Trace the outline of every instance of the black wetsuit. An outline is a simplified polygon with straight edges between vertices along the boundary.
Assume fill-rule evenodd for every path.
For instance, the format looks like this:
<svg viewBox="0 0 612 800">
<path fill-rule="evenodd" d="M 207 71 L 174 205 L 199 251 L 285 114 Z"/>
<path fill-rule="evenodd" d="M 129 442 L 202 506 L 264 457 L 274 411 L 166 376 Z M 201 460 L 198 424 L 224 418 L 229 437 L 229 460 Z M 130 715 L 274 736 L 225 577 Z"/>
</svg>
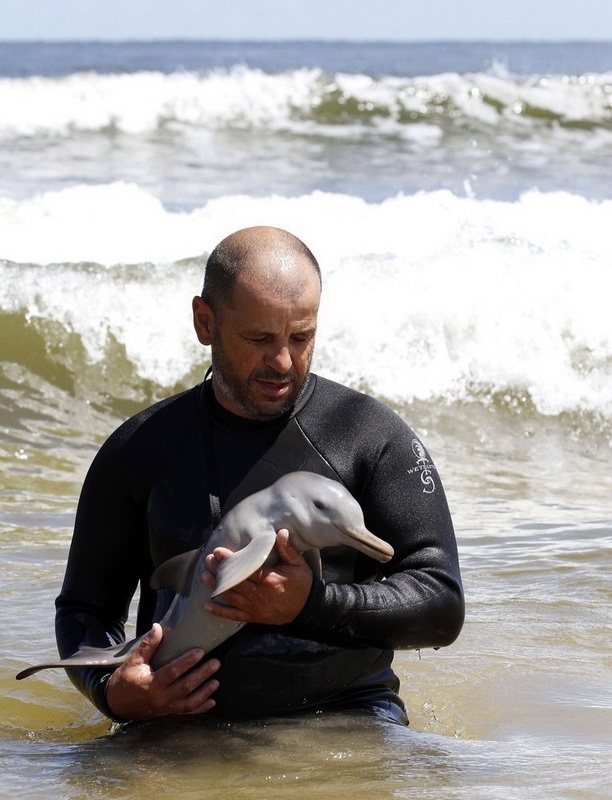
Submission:
<svg viewBox="0 0 612 800">
<path fill-rule="evenodd" d="M 148 583 L 154 568 L 169 558 L 203 544 L 211 529 L 211 497 L 217 488 L 223 513 L 249 494 L 266 487 L 287 471 L 308 470 L 341 481 L 361 504 L 367 528 L 394 546 L 395 556 L 385 567 L 348 547 L 323 550 L 323 581 L 316 579 L 305 608 L 293 623 L 283 626 L 247 625 L 215 651 L 221 662 L 214 714 L 233 716 L 279 714 L 307 708 L 361 706 L 403 719 L 398 680 L 390 667 L 394 649 L 438 647 L 450 644 L 460 632 L 465 611 L 453 528 L 440 478 L 423 445 L 398 415 L 374 399 L 312 374 L 295 408 L 280 419 L 259 423 L 236 417 L 218 405 L 208 381 L 137 414 L 111 436 L 96 456 L 83 486 L 64 583 L 57 601 L 56 630 L 60 654 L 67 657 L 84 644 L 106 646 L 122 641 L 130 601 L 140 582 L 137 634 L 146 632 L 163 611 Z M 99 668 L 68 670 L 73 683 L 102 711 L 112 717 L 104 696 L 110 672 Z"/>
</svg>

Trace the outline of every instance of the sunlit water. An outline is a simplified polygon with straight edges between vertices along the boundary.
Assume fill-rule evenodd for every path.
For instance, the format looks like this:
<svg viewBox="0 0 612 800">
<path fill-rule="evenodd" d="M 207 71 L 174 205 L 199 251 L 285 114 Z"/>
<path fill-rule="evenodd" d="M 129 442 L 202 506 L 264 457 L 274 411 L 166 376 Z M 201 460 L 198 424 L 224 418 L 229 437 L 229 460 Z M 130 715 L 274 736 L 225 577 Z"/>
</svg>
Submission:
<svg viewBox="0 0 612 800">
<path fill-rule="evenodd" d="M 610 57 L 603 48 L 510 48 L 507 53 L 477 45 L 422 50 L 324 47 L 195 50 L 185 45 L 111 49 L 69 46 L 5 52 L 0 44 L 0 107 L 0 167 L 0 584 L 2 588 L 0 686 L 0 796 L 10 798 L 272 797 L 587 800 L 609 797 L 612 771 L 612 331 L 609 310 L 611 200 L 606 169 L 612 150 Z M 467 621 L 458 642 L 444 651 L 398 652 L 395 661 L 411 722 L 409 729 L 336 714 L 210 726 L 205 720 L 143 726 L 109 737 L 109 725 L 57 670 L 16 683 L 14 673 L 54 652 L 53 602 L 61 583 L 80 483 L 98 446 L 120 421 L 142 406 L 201 379 L 206 361 L 190 328 L 190 299 L 200 288 L 206 253 L 228 231 L 260 221 L 289 228 L 305 239 L 321 260 L 325 289 L 314 369 L 382 398 L 402 414 L 427 442 L 443 478 L 456 526 L 467 600 Z"/>
<path fill-rule="evenodd" d="M 79 696 L 61 671 L 50 671 L 18 684 L 13 677 L 20 668 L 54 651 L 52 605 L 62 577 L 78 484 L 95 441 L 115 422 L 111 415 L 86 416 L 95 427 L 90 448 L 78 443 L 84 433 L 71 429 L 69 420 L 56 420 L 55 433 L 66 445 L 55 447 L 52 441 L 33 452 L 32 445 L 42 440 L 50 422 L 32 414 L 16 441 L 4 443 L 3 472 L 6 476 L 0 525 L 3 604 L 1 685 L 2 699 L 0 762 L 2 797 L 76 797 L 201 796 L 203 786 L 214 787 L 214 797 L 246 796 L 407 797 L 416 792 L 430 798 L 600 798 L 607 797 L 612 745 L 612 657 L 610 652 L 612 524 L 608 502 L 612 486 L 609 453 L 594 443 L 570 440 L 552 426 L 525 438 L 517 421 L 501 412 L 457 407 L 430 413 L 420 406 L 403 410 L 413 423 L 421 421 L 445 481 L 457 528 L 468 606 L 467 621 L 459 641 L 446 651 L 398 652 L 395 662 L 411 721 L 410 730 L 358 718 L 330 715 L 209 727 L 189 722 L 141 729 L 108 740 L 109 725 Z"/>
</svg>

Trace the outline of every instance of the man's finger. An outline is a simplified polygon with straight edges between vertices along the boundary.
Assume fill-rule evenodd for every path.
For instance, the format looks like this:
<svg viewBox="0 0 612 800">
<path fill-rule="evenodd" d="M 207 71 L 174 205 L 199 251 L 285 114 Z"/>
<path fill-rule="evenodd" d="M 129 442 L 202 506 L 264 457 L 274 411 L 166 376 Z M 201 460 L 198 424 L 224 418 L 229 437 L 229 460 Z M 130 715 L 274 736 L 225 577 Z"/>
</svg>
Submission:
<svg viewBox="0 0 612 800">
<path fill-rule="evenodd" d="M 276 545 L 276 549 L 280 559 L 284 563 L 298 566 L 304 562 L 303 556 L 292 546 L 289 536 L 289 531 L 286 529 L 280 529 L 277 534 Z"/>
<path fill-rule="evenodd" d="M 167 687 L 182 679 L 184 675 L 201 662 L 204 656 L 204 650 L 196 648 L 187 652 L 155 671 L 155 680 L 161 684 Z M 214 672 L 219 667 L 215 667 L 212 671 Z"/>
<path fill-rule="evenodd" d="M 162 629 L 160 623 L 153 623 L 153 626 L 143 638 L 135 650 L 129 655 L 128 660 L 134 663 L 149 664 L 150 660 L 160 644 L 163 637 Z"/>
</svg>

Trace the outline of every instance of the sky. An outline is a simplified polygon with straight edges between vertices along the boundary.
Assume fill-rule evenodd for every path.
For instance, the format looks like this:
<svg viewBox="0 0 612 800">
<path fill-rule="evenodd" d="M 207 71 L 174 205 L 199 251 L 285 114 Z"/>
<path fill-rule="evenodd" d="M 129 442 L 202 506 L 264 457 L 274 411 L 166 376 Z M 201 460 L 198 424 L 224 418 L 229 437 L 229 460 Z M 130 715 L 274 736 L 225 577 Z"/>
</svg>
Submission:
<svg viewBox="0 0 612 800">
<path fill-rule="evenodd" d="M 612 40 L 612 0 L 0 0 L 0 40 L 95 40 L 165 39 L 254 40 L 293 39 L 371 40 L 417 41 L 422 40 L 516 40 L 521 41 Z"/>
</svg>

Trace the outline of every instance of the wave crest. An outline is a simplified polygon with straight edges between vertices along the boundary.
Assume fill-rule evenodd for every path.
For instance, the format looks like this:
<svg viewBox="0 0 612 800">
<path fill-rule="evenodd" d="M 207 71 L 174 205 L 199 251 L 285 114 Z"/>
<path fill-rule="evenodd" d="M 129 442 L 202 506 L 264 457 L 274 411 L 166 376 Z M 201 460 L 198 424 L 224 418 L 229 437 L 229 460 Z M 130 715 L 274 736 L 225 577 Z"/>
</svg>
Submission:
<svg viewBox="0 0 612 800">
<path fill-rule="evenodd" d="M 93 132 L 146 134 L 189 127 L 214 131 L 226 128 L 280 131 L 301 134 L 355 134 L 354 128 L 403 136 L 413 125 L 424 124 L 449 133 L 462 133 L 465 126 L 499 129 L 516 134 L 557 127 L 578 131 L 611 130 L 612 74 L 517 77 L 495 71 L 462 75 L 451 73 L 416 78 L 325 73 L 319 68 L 291 70 L 276 75 L 238 65 L 231 69 L 216 69 L 205 74 L 182 72 L 167 74 L 152 72 L 112 75 L 80 73 L 58 78 L 36 77 L 0 80 L 1 137 L 65 136 Z"/>
<path fill-rule="evenodd" d="M 564 193 L 526 193 L 517 202 L 483 201 L 437 192 L 395 197 L 374 205 L 353 197 L 316 192 L 297 198 L 221 197 L 188 214 L 169 213 L 142 190 L 118 185 L 48 195 L 39 215 L 28 215 L 14 240 L 20 251 L 20 260 L 0 262 L 1 333 L 6 346 L 34 330 L 39 338 L 35 356 L 61 366 L 61 375 L 102 372 L 112 363 L 122 363 L 137 384 L 172 387 L 200 370 L 208 355 L 196 343 L 190 319 L 190 302 L 201 286 L 206 254 L 227 232 L 260 220 L 292 230 L 312 247 L 323 268 L 324 291 L 316 353 L 316 371 L 398 403 L 420 400 L 498 402 L 502 396 L 527 396 L 539 414 L 592 413 L 612 418 L 612 333 L 609 322 L 609 282 L 612 251 L 607 230 L 611 201 L 597 203 Z M 59 258 L 65 250 L 66 225 L 72 222 L 71 198 L 92 226 L 75 229 L 69 252 L 89 255 L 87 260 Z M 133 214 L 135 206 L 141 207 L 133 229 L 123 241 L 114 236 L 113 219 Z M 14 208 L 6 218 L 0 214 L 0 233 L 8 242 L 16 216 Z M 21 360 L 27 350 L 12 349 L 6 358 Z M 47 221 L 49 238 L 40 240 L 41 218 Z M 36 264 L 37 248 L 48 254 L 49 262 Z M 101 226 L 98 257 L 91 243 Z M 142 235 L 147 230 L 156 232 L 149 242 Z M 141 263 L 124 263 L 140 253 Z M 86 214 L 89 201 L 96 213 Z"/>
</svg>

